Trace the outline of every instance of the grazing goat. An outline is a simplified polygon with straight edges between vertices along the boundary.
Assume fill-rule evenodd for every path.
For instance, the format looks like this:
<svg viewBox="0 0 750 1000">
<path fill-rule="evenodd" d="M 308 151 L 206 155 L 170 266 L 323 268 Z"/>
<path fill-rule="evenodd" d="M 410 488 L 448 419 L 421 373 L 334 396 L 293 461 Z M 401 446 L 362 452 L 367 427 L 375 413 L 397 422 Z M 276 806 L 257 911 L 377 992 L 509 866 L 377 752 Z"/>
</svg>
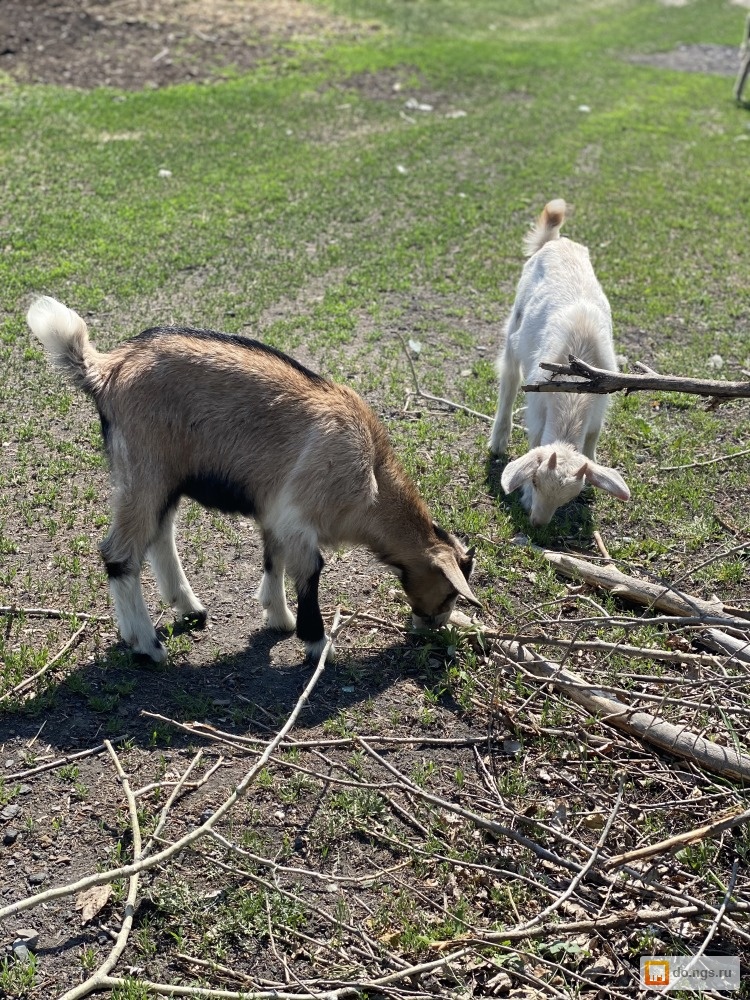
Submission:
<svg viewBox="0 0 750 1000">
<path fill-rule="evenodd" d="M 550 373 L 540 368 L 541 361 L 566 364 L 570 353 L 598 368 L 618 370 L 613 347 L 610 305 L 591 267 L 587 248 L 558 235 L 566 213 L 566 203 L 559 199 L 549 202 L 523 242 L 527 257 L 512 310 L 506 324 L 504 349 L 496 362 L 499 379 L 498 403 L 489 444 L 493 454 L 505 453 L 511 436 L 513 403 L 522 381 L 535 382 L 551 379 Z M 539 393 L 527 395 L 525 420 L 531 451 L 505 466 L 500 482 L 507 494 L 523 486 L 522 500 L 533 526 L 548 524 L 557 508 L 578 496 L 586 482 L 626 501 L 631 497 L 627 485 L 615 470 L 596 464 L 596 446 L 610 399 L 591 394 Z"/>
<path fill-rule="evenodd" d="M 28 325 L 49 354 L 51 362 L 94 399 L 112 472 L 111 527 L 101 547 L 121 636 L 137 651 L 161 663 L 168 657 L 146 610 L 140 579 L 142 563 L 148 557 L 164 602 L 200 626 L 208 616 L 184 574 L 175 545 L 174 522 L 180 498 L 185 495 L 210 508 L 252 516 L 261 525 L 264 548 L 264 574 L 256 594 L 270 628 L 296 631 L 311 658 L 319 658 L 327 642 L 318 600 L 319 577 L 324 564 L 319 548 L 362 544 L 398 573 L 418 627 L 440 626 L 448 620 L 458 595 L 478 606 L 468 583 L 474 553 L 433 522 L 424 503 L 395 456 L 382 423 L 354 391 L 311 372 L 280 352 L 248 338 L 186 328 L 152 328 L 102 354 L 90 344 L 86 324 L 76 313 L 50 297 L 40 297 L 28 312 Z M 294 579 L 298 599 L 297 622 L 287 606 L 284 584 L 285 567 Z"/>
</svg>

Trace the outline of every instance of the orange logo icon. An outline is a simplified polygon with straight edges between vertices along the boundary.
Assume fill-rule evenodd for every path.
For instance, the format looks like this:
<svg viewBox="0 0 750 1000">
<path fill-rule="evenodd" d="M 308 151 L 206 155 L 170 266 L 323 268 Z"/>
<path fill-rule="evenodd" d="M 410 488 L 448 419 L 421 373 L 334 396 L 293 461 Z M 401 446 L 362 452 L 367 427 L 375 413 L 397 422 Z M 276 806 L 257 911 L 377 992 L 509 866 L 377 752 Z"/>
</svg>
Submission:
<svg viewBox="0 0 750 1000">
<path fill-rule="evenodd" d="M 670 982 L 670 968 L 668 960 L 663 959 L 644 962 L 643 977 L 643 984 L 647 987 L 662 988 L 668 986 Z"/>
</svg>

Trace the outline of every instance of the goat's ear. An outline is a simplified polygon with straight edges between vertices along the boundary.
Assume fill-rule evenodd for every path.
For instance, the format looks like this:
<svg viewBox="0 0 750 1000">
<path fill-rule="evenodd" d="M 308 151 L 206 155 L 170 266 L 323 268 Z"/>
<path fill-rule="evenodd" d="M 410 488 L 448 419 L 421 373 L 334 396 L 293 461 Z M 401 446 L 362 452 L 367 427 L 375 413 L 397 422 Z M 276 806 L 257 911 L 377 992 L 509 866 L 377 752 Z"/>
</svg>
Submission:
<svg viewBox="0 0 750 1000">
<path fill-rule="evenodd" d="M 503 471 L 501 478 L 501 486 L 506 493 L 511 493 L 529 479 L 540 465 L 541 460 L 540 456 L 532 451 L 508 464 Z"/>
<path fill-rule="evenodd" d="M 468 581 L 474 566 L 475 558 L 475 548 L 473 545 L 458 556 L 458 564 L 462 574 L 467 581 Z"/>
<path fill-rule="evenodd" d="M 441 553 L 439 560 L 439 567 L 453 588 L 465 599 L 471 604 L 477 607 L 481 607 L 481 602 L 475 597 L 470 588 L 467 581 L 454 557 L 449 553 Z"/>
<path fill-rule="evenodd" d="M 557 453 L 553 451 L 549 457 L 548 462 L 548 466 L 549 470 L 555 470 L 557 467 Z"/>
<path fill-rule="evenodd" d="M 617 471 L 611 468 L 599 465 L 592 461 L 588 461 L 582 470 L 588 483 L 626 502 L 630 499 L 630 491 L 624 480 Z"/>
</svg>

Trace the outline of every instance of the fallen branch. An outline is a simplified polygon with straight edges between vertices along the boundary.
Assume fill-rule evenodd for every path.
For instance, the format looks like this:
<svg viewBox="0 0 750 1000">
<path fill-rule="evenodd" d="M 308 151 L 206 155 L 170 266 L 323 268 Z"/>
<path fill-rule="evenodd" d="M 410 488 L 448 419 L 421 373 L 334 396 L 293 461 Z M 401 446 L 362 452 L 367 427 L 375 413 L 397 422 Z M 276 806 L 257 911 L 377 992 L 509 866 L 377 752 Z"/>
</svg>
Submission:
<svg viewBox="0 0 750 1000">
<path fill-rule="evenodd" d="M 570 935 L 594 931 L 599 932 L 617 928 L 695 917 L 713 911 L 712 907 L 695 904 L 663 909 L 649 908 L 617 913 L 566 923 L 549 922 L 524 931 L 513 928 L 487 932 L 478 939 L 483 942 L 514 940 L 529 938 L 542 938 L 552 934 L 558 939 L 565 935 Z M 746 913 L 750 910 L 750 903 L 728 903 L 723 911 Z M 454 945 L 463 939 L 458 938 L 449 943 Z"/>
<path fill-rule="evenodd" d="M 614 566 L 597 564 L 551 550 L 541 550 L 544 557 L 557 568 L 560 573 L 572 579 L 578 579 L 650 608 L 655 608 L 679 616 L 692 616 L 706 621 L 722 618 L 724 623 L 744 633 L 750 630 L 750 621 L 737 615 L 727 614 L 723 603 L 719 599 L 708 601 L 680 591 L 668 584 L 654 583 L 624 574 Z"/>
<path fill-rule="evenodd" d="M 108 957 L 90 978 L 64 994 L 60 1000 L 78 1000 L 100 989 L 119 960 L 126 946 L 133 923 L 139 878 L 139 874 L 135 872 L 130 876 L 128 893 L 125 903 L 123 920 L 115 943 Z M 140 859 L 142 843 L 136 801 L 131 789 L 128 778 L 114 749 L 109 742 L 105 741 L 106 748 L 112 759 L 127 800 L 133 839 L 133 855 L 135 863 Z"/>
<path fill-rule="evenodd" d="M 111 616 L 102 616 L 73 611 L 69 611 L 52 608 L 36 607 L 21 607 L 14 605 L 0 607 L 0 616 L 7 617 L 47 618 L 51 619 L 74 618 L 84 621 L 103 622 L 112 622 Z"/>
<path fill-rule="evenodd" d="M 579 676 L 553 661 L 549 661 L 515 642 L 498 642 L 499 649 L 513 662 L 521 664 L 531 676 L 548 682 L 565 693 L 577 704 L 606 723 L 678 757 L 690 760 L 709 771 L 739 780 L 750 781 L 750 758 L 729 747 L 720 746 L 686 729 L 631 706 L 589 685 Z"/>
<path fill-rule="evenodd" d="M 673 466 L 659 466 L 659 471 L 674 471 L 704 467 L 709 465 L 727 461 L 750 454 L 750 449 L 744 449 L 728 455 L 724 455 L 701 461 Z"/>
<path fill-rule="evenodd" d="M 15 695 L 21 694 L 24 690 L 33 684 L 53 667 L 69 650 L 75 646 L 88 626 L 88 622 L 84 622 L 70 638 L 66 642 L 54 657 L 50 660 L 41 668 L 33 674 L 16 685 L 0 697 L 0 703 L 11 698 Z"/>
<path fill-rule="evenodd" d="M 340 624 L 335 620 L 330 637 L 322 653 L 315 671 L 283 726 L 232 792 L 204 823 L 194 828 L 184 836 L 159 852 L 120 867 L 85 876 L 76 882 L 54 887 L 0 908 L 0 920 L 54 899 L 66 897 L 93 886 L 107 884 L 119 878 L 127 878 L 155 867 L 175 856 L 207 834 L 218 821 L 225 816 L 244 795 L 256 777 L 294 726 L 300 713 L 307 702 L 325 667 L 326 658 L 332 642 L 352 618 L 348 618 Z M 105 977 L 101 982 L 108 987 L 112 983 Z"/>
<path fill-rule="evenodd" d="M 122 735 L 91 748 L 80 751 L 49 761 L 26 770 L 3 775 L 4 783 L 25 779 L 38 774 L 64 766 L 79 760 L 106 752 L 108 743 L 115 745 L 127 739 L 126 735 Z"/>
<path fill-rule="evenodd" d="M 400 340 L 410 366 L 415 388 L 412 395 L 431 401 L 440 403 L 447 406 L 451 409 L 467 413 L 488 423 L 492 423 L 493 417 L 483 413 L 474 410 L 464 405 L 448 399 L 434 395 L 422 389 L 420 386 L 415 366 L 409 353 L 408 348 L 401 334 L 397 332 L 397 335 Z"/>
<path fill-rule="evenodd" d="M 750 382 L 734 382 L 722 380 L 699 379 L 680 376 L 662 375 L 649 370 L 645 373 L 627 374 L 594 367 L 570 354 L 568 365 L 542 362 L 539 367 L 553 373 L 553 378 L 542 382 L 523 385 L 525 392 L 559 392 L 609 394 L 622 390 L 627 392 L 649 390 L 682 392 L 721 399 L 750 398 Z M 562 381 L 554 376 L 570 376 L 584 381 Z"/>
<path fill-rule="evenodd" d="M 618 867 L 624 864 L 634 861 L 642 860 L 680 848 L 706 839 L 746 822 L 750 819 L 750 810 L 717 820 L 712 823 L 684 832 L 651 845 L 645 846 L 607 859 L 602 865 L 605 870 Z"/>
<path fill-rule="evenodd" d="M 715 651 L 719 651 L 730 654 L 732 659 L 746 663 L 750 663 L 750 639 L 738 639 L 717 629 L 710 628 L 700 636 L 700 643 Z"/>
</svg>

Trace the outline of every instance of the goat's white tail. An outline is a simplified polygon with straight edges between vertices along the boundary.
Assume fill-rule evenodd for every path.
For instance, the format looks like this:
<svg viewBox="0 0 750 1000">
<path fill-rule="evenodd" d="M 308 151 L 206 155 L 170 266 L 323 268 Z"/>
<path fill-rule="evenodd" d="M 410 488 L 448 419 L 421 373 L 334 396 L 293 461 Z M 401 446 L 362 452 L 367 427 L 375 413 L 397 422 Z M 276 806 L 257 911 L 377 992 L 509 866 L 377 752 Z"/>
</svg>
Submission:
<svg viewBox="0 0 750 1000">
<path fill-rule="evenodd" d="M 95 395 L 102 384 L 98 361 L 101 355 L 90 345 L 86 323 L 77 313 L 50 296 L 42 296 L 34 301 L 27 314 L 27 322 L 33 334 L 42 344 L 52 365 L 66 374 L 76 387 Z"/>
<path fill-rule="evenodd" d="M 556 199 L 547 203 L 543 211 L 535 224 L 526 235 L 523 242 L 525 256 L 531 256 L 535 253 L 547 242 L 559 238 L 559 230 L 566 217 L 566 202 L 562 199 Z"/>
</svg>

